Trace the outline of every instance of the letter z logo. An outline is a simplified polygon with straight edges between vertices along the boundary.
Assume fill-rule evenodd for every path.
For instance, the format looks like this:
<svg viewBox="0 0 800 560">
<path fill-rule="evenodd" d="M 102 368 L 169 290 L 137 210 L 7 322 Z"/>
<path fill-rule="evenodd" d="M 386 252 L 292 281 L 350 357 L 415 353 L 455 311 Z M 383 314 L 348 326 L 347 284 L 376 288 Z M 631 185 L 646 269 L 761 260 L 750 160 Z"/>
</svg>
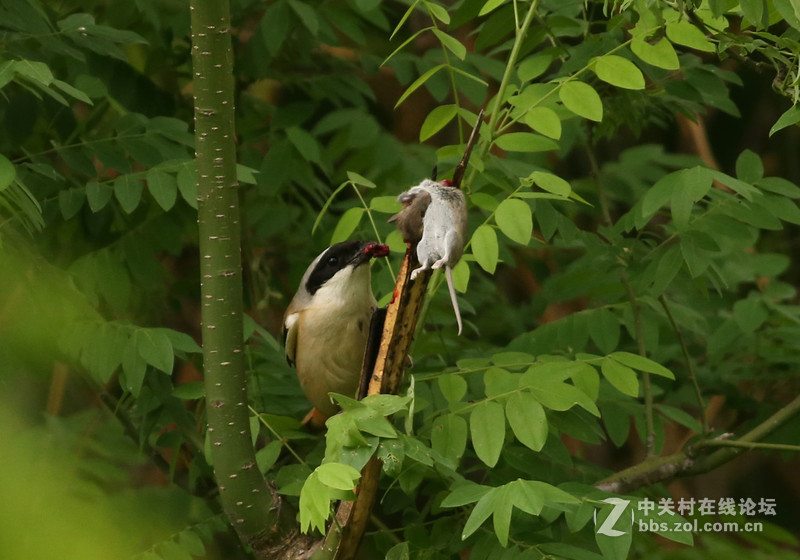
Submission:
<svg viewBox="0 0 800 560">
<path fill-rule="evenodd" d="M 607 517 L 596 530 L 597 534 L 602 534 L 611 537 L 618 537 L 627 533 L 613 528 L 631 501 L 619 498 L 613 497 L 601 500 L 604 502 L 613 505 L 614 507 Z M 594 522 L 597 527 L 597 511 L 595 508 L 594 515 Z M 632 514 L 632 522 L 633 520 L 633 511 Z"/>
</svg>

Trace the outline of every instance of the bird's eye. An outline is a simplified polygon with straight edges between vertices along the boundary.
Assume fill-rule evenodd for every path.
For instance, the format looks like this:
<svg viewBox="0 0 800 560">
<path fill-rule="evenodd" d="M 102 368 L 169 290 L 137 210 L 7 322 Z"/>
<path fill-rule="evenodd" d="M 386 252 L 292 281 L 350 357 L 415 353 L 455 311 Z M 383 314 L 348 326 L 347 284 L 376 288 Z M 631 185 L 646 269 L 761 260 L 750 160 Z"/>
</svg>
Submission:
<svg viewBox="0 0 800 560">
<path fill-rule="evenodd" d="M 336 257 L 330 257 L 327 262 L 328 265 L 335 266 L 338 264 L 338 258 Z"/>
</svg>

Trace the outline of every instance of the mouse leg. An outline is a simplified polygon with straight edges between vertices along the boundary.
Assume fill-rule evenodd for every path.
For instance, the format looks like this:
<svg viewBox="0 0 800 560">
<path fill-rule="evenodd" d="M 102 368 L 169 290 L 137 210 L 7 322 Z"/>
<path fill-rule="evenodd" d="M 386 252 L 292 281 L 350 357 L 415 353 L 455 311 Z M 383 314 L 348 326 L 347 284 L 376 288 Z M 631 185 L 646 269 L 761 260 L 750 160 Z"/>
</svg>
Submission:
<svg viewBox="0 0 800 560">
<path fill-rule="evenodd" d="M 428 260 L 419 267 L 415 269 L 411 272 L 410 279 L 413 280 L 417 277 L 419 273 L 430 269 L 431 267 Z"/>
<path fill-rule="evenodd" d="M 451 230 L 447 232 L 444 241 L 444 253 L 440 259 L 435 261 L 431 266 L 432 269 L 438 269 L 450 264 L 453 253 L 453 247 L 455 246 L 458 239 L 458 235 L 455 231 Z M 457 258 L 452 260 L 457 260 Z"/>
</svg>

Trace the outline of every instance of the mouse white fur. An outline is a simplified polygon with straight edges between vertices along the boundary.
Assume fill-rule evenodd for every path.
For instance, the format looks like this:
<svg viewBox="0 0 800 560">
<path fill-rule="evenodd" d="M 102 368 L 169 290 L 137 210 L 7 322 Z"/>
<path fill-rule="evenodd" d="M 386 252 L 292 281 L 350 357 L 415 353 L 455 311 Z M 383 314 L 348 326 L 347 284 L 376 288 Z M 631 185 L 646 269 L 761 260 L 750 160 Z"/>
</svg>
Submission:
<svg viewBox="0 0 800 560">
<path fill-rule="evenodd" d="M 458 335 L 462 332 L 462 322 L 452 278 L 452 269 L 458 262 L 462 256 L 466 240 L 467 228 L 467 211 L 464 193 L 449 181 L 437 181 L 425 179 L 418 185 L 410 189 L 404 194 L 412 198 L 425 196 L 426 192 L 430 197 L 430 202 L 424 213 L 422 236 L 417 245 L 417 256 L 421 266 L 410 273 L 412 281 L 423 270 L 444 268 L 449 291 L 458 326 Z"/>
</svg>

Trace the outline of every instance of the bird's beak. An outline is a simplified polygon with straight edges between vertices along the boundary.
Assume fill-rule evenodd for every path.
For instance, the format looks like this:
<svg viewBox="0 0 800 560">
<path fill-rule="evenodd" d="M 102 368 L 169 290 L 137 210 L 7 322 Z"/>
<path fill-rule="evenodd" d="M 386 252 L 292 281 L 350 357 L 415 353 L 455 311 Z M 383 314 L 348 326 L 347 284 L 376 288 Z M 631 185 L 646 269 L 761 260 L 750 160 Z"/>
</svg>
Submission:
<svg viewBox="0 0 800 560">
<path fill-rule="evenodd" d="M 390 251 L 388 246 L 384 244 L 381 244 L 372 241 L 364 243 L 358 253 L 353 258 L 351 262 L 356 266 L 358 266 L 369 261 L 372 257 L 380 257 L 387 256 Z"/>
</svg>

